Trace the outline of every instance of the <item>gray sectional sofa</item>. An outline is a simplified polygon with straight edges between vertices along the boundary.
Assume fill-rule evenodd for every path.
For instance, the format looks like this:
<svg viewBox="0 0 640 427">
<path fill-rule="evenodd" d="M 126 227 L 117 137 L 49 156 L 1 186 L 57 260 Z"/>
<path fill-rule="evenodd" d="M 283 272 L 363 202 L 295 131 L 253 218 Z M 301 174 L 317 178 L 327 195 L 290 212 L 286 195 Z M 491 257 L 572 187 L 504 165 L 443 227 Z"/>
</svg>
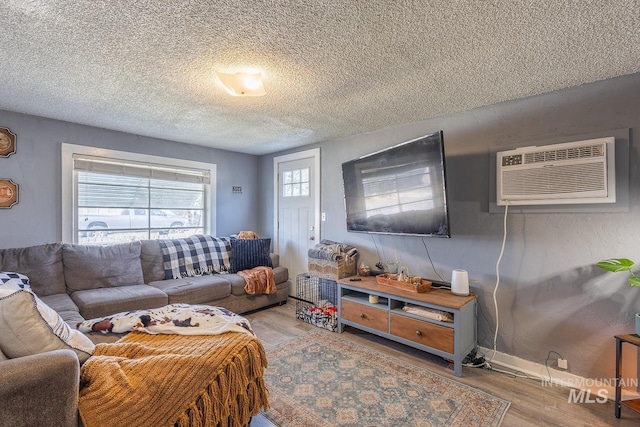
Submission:
<svg viewBox="0 0 640 427">
<path fill-rule="evenodd" d="M 174 303 L 203 304 L 223 307 L 239 314 L 272 305 L 286 302 L 289 292 L 288 269 L 279 265 L 279 255 L 271 254 L 277 291 L 273 294 L 249 295 L 244 290 L 245 280 L 237 274 L 216 274 L 165 280 L 163 257 L 159 242 L 154 239 L 138 242 L 100 246 L 54 243 L 22 248 L 0 249 L 0 271 L 13 271 L 29 276 L 32 290 L 44 302 L 60 314 L 63 319 L 72 327 L 86 319 L 101 317 L 124 311 L 154 308 Z"/>
<path fill-rule="evenodd" d="M 53 243 L 23 248 L 0 249 L 0 271 L 18 272 L 28 277 L 32 291 L 47 305 L 58 313 L 63 320 L 73 328 L 81 321 L 132 310 L 155 308 L 174 303 L 203 304 L 223 307 L 240 314 L 275 304 L 286 303 L 290 285 L 287 268 L 279 266 L 279 256 L 267 253 L 272 263 L 276 288 L 276 293 L 248 295 L 244 290 L 245 280 L 237 274 L 215 274 L 167 280 L 159 241 L 149 240 L 134 243 L 94 246 Z M 0 399 L 3 403 L 0 416 L 7 425 L 77 425 L 77 415 L 79 367 L 76 355 L 71 350 L 57 350 L 9 360 L 0 350 Z M 113 341 L 119 337 L 93 332 L 86 335 L 95 343 Z M 0 313 L 4 317 L 12 313 Z"/>
</svg>

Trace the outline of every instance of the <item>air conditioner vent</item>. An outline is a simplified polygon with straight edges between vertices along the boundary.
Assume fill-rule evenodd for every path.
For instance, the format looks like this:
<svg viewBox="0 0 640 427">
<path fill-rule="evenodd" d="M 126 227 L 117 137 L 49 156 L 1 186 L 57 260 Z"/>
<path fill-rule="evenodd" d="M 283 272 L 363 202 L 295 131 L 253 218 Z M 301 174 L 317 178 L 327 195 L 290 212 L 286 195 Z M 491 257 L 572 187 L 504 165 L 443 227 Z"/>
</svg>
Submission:
<svg viewBox="0 0 640 427">
<path fill-rule="evenodd" d="M 505 171 L 503 190 L 512 196 L 520 196 L 529 195 L 544 196 L 550 193 L 559 194 L 564 194 L 594 191 L 606 191 L 602 177 L 604 170 L 604 165 L 600 163 L 570 165 L 559 167 L 552 167 L 536 169 Z"/>
<path fill-rule="evenodd" d="M 615 172 L 614 167 L 615 141 L 613 137 L 584 141 L 580 141 L 541 147 L 529 147 L 497 153 L 497 205 L 503 205 L 507 203 L 517 205 L 571 204 L 588 203 L 615 203 Z"/>
<path fill-rule="evenodd" d="M 598 144 L 596 145 L 586 145 L 573 148 L 558 149 L 552 150 L 538 151 L 530 153 L 526 153 L 524 157 L 524 164 L 530 164 L 547 162 L 551 162 L 559 160 L 569 160 L 587 158 L 605 157 L 604 144 Z"/>
</svg>

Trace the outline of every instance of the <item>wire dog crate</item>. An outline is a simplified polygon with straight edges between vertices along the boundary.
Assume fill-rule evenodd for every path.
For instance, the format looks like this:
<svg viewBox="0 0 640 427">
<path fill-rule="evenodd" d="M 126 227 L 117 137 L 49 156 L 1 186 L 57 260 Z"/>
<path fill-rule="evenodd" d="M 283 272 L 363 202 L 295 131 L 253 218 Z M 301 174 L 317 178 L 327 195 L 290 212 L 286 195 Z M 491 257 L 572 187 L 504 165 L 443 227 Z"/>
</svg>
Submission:
<svg viewBox="0 0 640 427">
<path fill-rule="evenodd" d="M 301 320 L 316 326 L 333 331 L 337 330 L 338 321 L 337 314 L 337 285 L 336 281 L 331 280 L 318 277 L 312 277 L 307 274 L 301 274 L 296 277 L 296 317 Z"/>
</svg>

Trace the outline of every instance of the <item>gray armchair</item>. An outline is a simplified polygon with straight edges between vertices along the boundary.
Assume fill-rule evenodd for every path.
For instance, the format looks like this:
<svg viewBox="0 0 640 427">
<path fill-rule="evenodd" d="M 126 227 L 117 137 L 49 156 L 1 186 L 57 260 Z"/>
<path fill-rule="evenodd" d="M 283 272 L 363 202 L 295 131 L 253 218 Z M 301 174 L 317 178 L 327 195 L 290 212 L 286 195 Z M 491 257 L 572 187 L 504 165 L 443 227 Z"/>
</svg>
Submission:
<svg viewBox="0 0 640 427">
<path fill-rule="evenodd" d="M 0 424 L 8 426 L 27 426 L 31 427 L 42 426 L 78 426 L 79 363 L 77 357 L 72 350 L 56 350 L 35 355 L 0 361 Z"/>
</svg>

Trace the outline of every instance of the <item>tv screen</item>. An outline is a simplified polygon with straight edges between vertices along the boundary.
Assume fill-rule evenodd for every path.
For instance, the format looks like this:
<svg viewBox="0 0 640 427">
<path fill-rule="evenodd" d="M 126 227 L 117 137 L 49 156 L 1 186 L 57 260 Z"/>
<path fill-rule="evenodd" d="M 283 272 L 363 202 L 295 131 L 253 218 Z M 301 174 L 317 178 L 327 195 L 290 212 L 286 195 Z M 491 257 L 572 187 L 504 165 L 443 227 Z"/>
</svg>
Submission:
<svg viewBox="0 0 640 427">
<path fill-rule="evenodd" d="M 425 236 L 450 237 L 445 171 L 443 132 L 439 131 L 362 157 L 342 164 L 345 198 L 347 231 L 389 234 L 405 234 Z"/>
</svg>

